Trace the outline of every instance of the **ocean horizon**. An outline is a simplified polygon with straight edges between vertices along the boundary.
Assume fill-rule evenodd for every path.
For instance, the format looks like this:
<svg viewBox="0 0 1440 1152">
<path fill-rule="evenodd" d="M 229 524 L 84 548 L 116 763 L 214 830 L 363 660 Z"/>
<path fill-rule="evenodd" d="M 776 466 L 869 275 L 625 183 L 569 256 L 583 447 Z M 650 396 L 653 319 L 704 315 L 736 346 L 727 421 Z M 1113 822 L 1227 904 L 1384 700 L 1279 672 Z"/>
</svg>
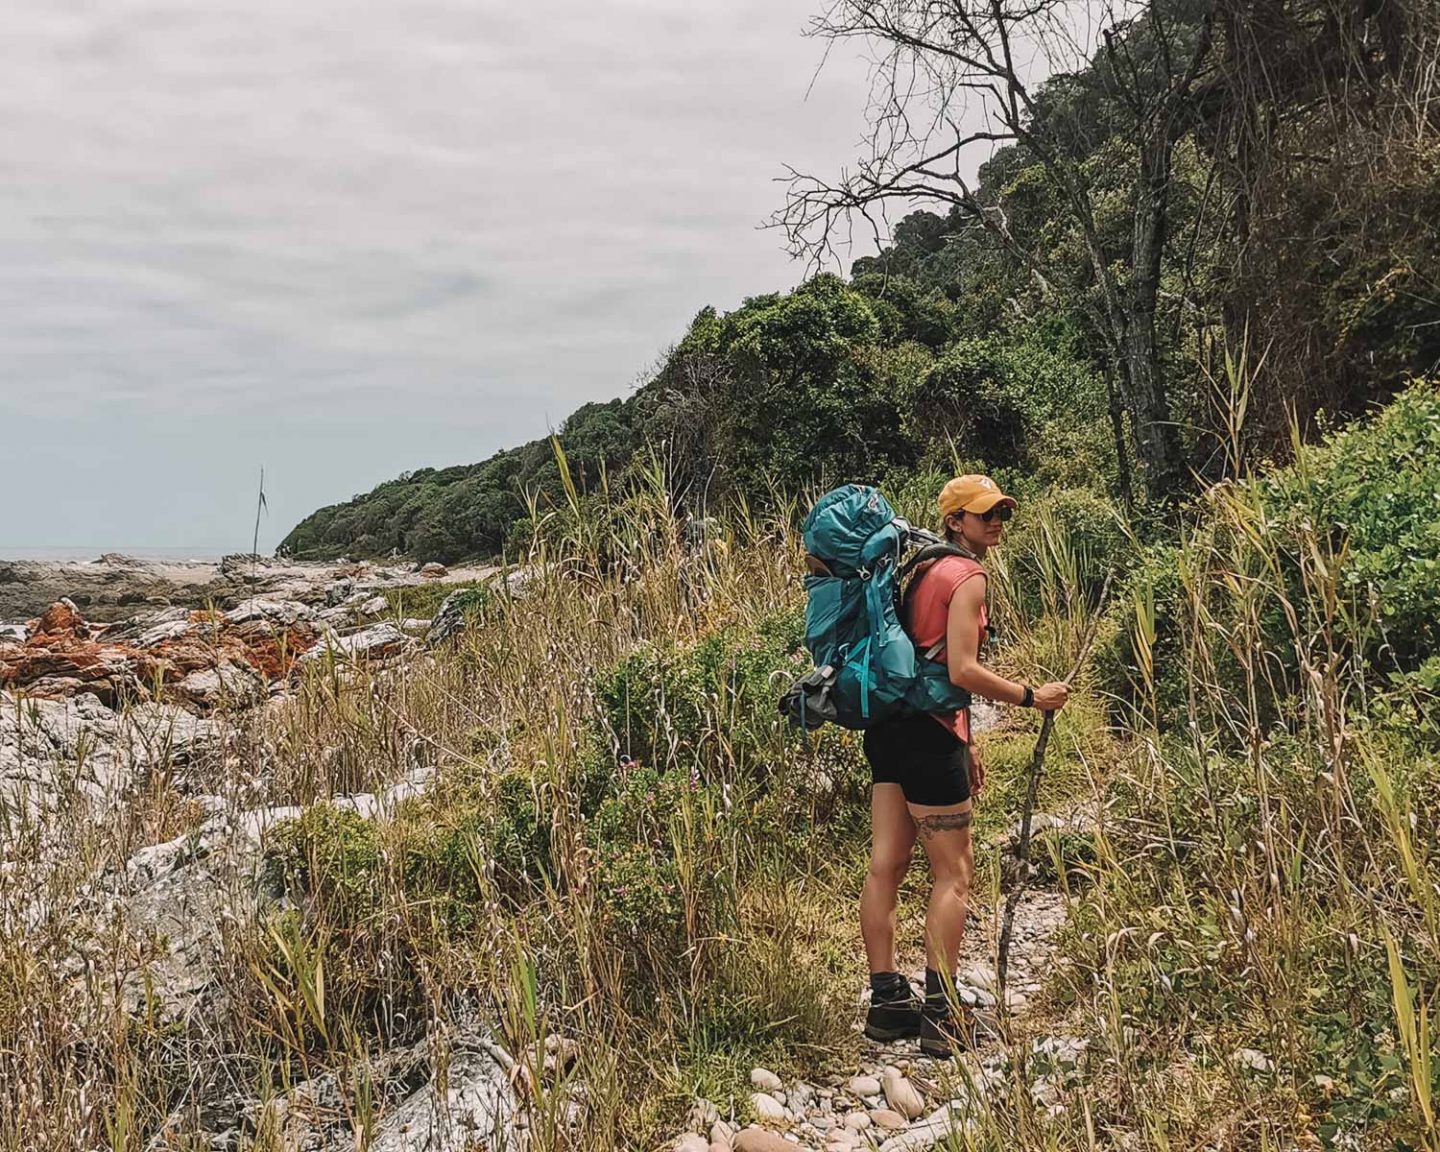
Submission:
<svg viewBox="0 0 1440 1152">
<path fill-rule="evenodd" d="M 221 549 L 207 548 L 106 545 L 74 546 L 58 546 L 0 545 L 0 561 L 25 561 L 49 563 L 95 561 L 105 554 L 120 554 L 142 560 L 175 562 L 186 561 L 216 563 L 227 552 L 245 551 L 244 548 Z"/>
</svg>

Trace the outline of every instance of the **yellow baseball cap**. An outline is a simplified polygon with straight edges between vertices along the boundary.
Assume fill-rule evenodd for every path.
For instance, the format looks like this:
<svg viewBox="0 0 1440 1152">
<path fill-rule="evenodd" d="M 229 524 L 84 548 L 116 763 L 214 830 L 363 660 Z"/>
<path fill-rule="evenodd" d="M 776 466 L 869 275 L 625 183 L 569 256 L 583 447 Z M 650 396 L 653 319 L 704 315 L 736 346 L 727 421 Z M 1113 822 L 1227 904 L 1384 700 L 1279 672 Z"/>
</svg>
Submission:
<svg viewBox="0 0 1440 1152">
<path fill-rule="evenodd" d="M 1017 505 L 1017 500 L 1003 492 L 995 481 L 985 475 L 971 474 L 954 478 L 945 484 L 938 498 L 938 506 L 942 518 L 964 511 L 982 513 L 1001 503 L 1007 503 L 1013 507 Z"/>
</svg>

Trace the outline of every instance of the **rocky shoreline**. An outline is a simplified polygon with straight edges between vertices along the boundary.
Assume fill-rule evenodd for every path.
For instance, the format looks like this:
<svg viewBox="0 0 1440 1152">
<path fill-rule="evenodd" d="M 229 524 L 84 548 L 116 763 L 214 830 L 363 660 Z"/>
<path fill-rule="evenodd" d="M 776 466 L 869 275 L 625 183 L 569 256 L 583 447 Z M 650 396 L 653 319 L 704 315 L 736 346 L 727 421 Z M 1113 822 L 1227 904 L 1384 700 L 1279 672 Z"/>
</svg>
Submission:
<svg viewBox="0 0 1440 1152">
<path fill-rule="evenodd" d="M 429 617 L 398 618 L 389 595 L 393 590 L 467 583 L 492 574 L 493 568 L 447 569 L 440 565 L 302 564 L 241 557 L 214 564 L 156 564 L 117 556 L 82 564 L 8 565 L 0 570 L 0 690 L 34 699 L 64 699 L 88 693 L 108 707 L 162 700 L 204 714 L 223 704 L 251 705 L 285 688 L 299 664 L 330 654 L 346 658 L 384 659 L 401 654 L 431 627 Z"/>
<path fill-rule="evenodd" d="M 278 906 L 262 871 L 265 838 L 274 827 L 304 811 L 291 798 L 275 796 L 263 772 L 255 771 L 307 665 L 333 663 L 339 675 L 405 665 L 462 628 L 473 584 L 494 570 L 429 566 L 232 561 L 216 565 L 157 565 L 111 557 L 82 565 L 7 565 L 7 605 L 24 605 L 28 618 L 6 615 L 0 633 L 0 824 L 25 833 L 0 849 L 0 879 L 13 885 L 9 910 L 25 932 L 57 937 L 57 970 L 79 984 L 99 961 L 98 940 L 118 941 L 123 953 L 144 959 L 95 991 L 105 1009 L 161 1022 L 196 1045 L 223 1044 L 207 1023 L 225 992 L 222 974 L 226 934 L 251 930 Z M 387 1152 L 468 1147 L 477 1136 L 517 1147 L 525 1122 L 513 1087 L 513 1064 L 478 1020 L 366 1059 L 385 1113 L 369 1147 Z M 285 1145 L 334 1151 L 354 1146 L 354 1136 L 334 1105 L 345 1093 L 333 1073 L 304 1082 L 282 1101 L 258 1098 L 225 1083 L 218 1063 L 215 1081 L 168 1117 L 145 1147 L 156 1150 L 194 1146 L 244 1148 L 262 1131 L 282 1132 Z M 330 797 L 334 809 L 382 820 L 400 803 L 427 790 L 435 770 L 418 755 L 403 778 L 365 792 Z M 51 894 L 51 878 L 75 867 L 75 832 L 85 825 L 115 829 L 115 855 L 86 857 L 89 879 L 59 901 Z M 176 808 L 171 838 L 129 846 L 126 829 L 152 793 Z M 439 606 L 433 618 L 401 615 L 393 591 L 428 588 L 422 603 Z M 62 594 L 36 611 L 37 599 Z"/>
<path fill-rule="evenodd" d="M 50 603 L 30 620 L 0 620 L 0 811 L 38 814 L 80 798 L 100 808 L 153 767 L 207 763 L 221 753 L 225 729 L 249 709 L 288 697 L 304 665 L 326 661 L 375 667 L 403 661 L 444 638 L 463 621 L 464 590 L 492 569 L 445 569 L 438 565 L 296 564 L 263 560 L 188 566 L 177 581 L 174 567 L 106 558 L 89 565 L 35 565 L 41 575 L 22 581 L 30 596 L 60 590 L 85 598 L 84 589 L 103 585 L 113 608 L 130 593 L 151 588 L 142 605 L 116 621 L 97 620 L 71 595 Z M 435 617 L 402 617 L 391 607 L 390 590 L 436 586 L 444 593 L 452 608 Z"/>
<path fill-rule="evenodd" d="M 484 566 L 445 567 L 436 564 L 348 562 L 318 563 L 234 554 L 217 561 L 159 561 L 108 553 L 88 561 L 0 560 L 0 629 L 39 616 L 51 603 L 67 598 L 91 621 L 110 624 L 155 607 L 232 608 L 245 598 L 278 596 L 310 602 L 338 580 L 353 579 L 358 590 L 382 591 L 388 588 L 443 582 L 464 582 L 482 578 L 495 570 Z"/>
</svg>

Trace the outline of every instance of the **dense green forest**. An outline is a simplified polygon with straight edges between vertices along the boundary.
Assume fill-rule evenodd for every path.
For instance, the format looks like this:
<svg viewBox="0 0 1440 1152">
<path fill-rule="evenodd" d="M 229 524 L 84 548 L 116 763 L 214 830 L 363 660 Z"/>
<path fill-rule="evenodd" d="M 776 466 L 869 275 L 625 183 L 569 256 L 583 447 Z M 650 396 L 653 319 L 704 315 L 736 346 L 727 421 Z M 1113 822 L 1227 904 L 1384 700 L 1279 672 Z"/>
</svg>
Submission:
<svg viewBox="0 0 1440 1152">
<path fill-rule="evenodd" d="M 840 184 L 798 176 L 775 222 L 803 257 L 822 259 L 841 225 L 924 203 L 888 230 L 878 254 L 855 260 L 848 279 L 822 272 L 788 293 L 753 296 L 730 312 L 704 308 L 650 379 L 625 398 L 582 406 L 557 431 L 565 462 L 581 495 L 662 472 L 682 511 L 696 516 L 846 478 L 895 483 L 925 465 L 978 464 L 1026 491 L 1057 484 L 1092 488 L 1134 510 L 1161 512 L 1201 484 L 1291 450 L 1291 434 L 1361 413 L 1440 361 L 1440 130 L 1433 95 L 1433 7 L 1415 0 L 1345 5 L 1313 0 L 1277 7 L 1254 0 L 1166 0 L 1127 20 L 1111 12 L 1103 46 L 1083 65 L 992 109 L 993 126 L 968 138 L 896 137 L 904 101 L 876 98 L 876 155 Z M 447 561 L 519 553 L 564 495 L 554 444 L 547 437 L 468 466 L 420 469 L 304 519 L 280 546 L 297 557 L 402 555 Z M 926 67 L 938 92 L 1018 82 L 990 55 L 958 66 L 956 45 L 985 44 L 1029 13 L 942 27 L 903 4 L 834 4 L 815 24 L 821 36 L 867 36 L 892 54 L 890 68 Z M 943 164 L 978 141 L 990 150 L 973 186 Z"/>
</svg>

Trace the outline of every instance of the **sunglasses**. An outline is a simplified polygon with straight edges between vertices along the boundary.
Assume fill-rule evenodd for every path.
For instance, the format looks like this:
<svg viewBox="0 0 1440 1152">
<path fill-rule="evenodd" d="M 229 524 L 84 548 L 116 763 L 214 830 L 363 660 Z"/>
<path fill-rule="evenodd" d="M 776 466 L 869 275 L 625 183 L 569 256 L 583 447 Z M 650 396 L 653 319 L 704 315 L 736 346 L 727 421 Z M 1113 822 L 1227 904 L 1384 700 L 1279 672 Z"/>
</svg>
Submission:
<svg viewBox="0 0 1440 1152">
<path fill-rule="evenodd" d="M 1003 523 L 1009 522 L 1014 514 L 1014 508 L 1007 504 L 997 505 L 982 513 L 973 513 L 988 523 L 996 519 Z"/>
</svg>

